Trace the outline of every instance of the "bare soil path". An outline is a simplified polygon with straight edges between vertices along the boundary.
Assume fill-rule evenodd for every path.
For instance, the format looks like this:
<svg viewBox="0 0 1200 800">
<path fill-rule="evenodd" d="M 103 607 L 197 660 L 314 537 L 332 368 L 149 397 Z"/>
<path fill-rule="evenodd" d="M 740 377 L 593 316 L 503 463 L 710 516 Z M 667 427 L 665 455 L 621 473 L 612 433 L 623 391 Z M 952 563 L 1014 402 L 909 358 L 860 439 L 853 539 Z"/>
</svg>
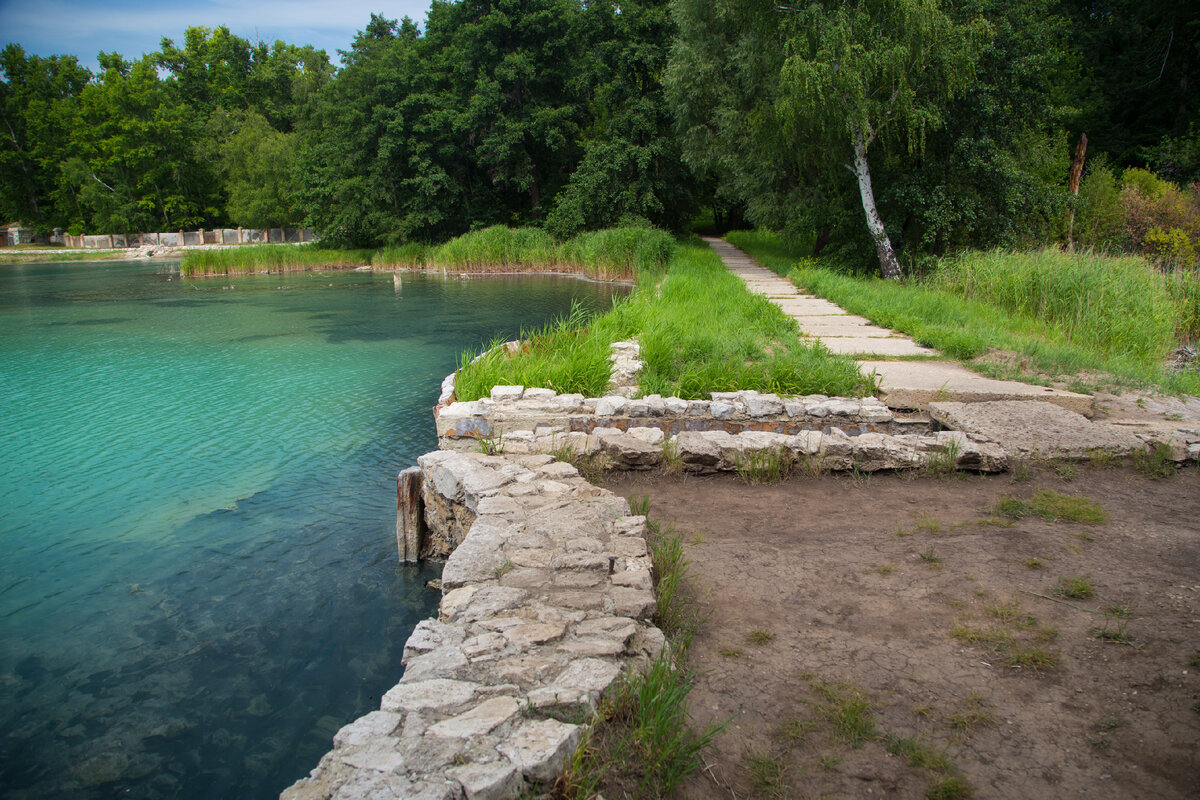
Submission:
<svg viewBox="0 0 1200 800">
<path fill-rule="evenodd" d="M 706 615 L 690 654 L 698 680 L 689 705 L 697 725 L 729 720 L 706 757 L 708 767 L 679 793 L 685 798 L 846 797 L 1125 798 L 1200 798 L 1200 471 L 1192 467 L 1167 480 L 1153 480 L 1129 469 L 1047 465 L 1029 475 L 938 479 L 898 475 L 798 477 L 774 486 L 747 487 L 735 476 L 674 479 L 628 475 L 611 480 L 610 488 L 626 496 L 649 495 L 652 516 L 673 524 L 686 543 L 694 577 L 690 583 Z M 1094 499 L 1107 519 L 1097 524 L 996 516 L 995 505 L 1009 496 L 1029 501 L 1039 489 Z"/>
</svg>

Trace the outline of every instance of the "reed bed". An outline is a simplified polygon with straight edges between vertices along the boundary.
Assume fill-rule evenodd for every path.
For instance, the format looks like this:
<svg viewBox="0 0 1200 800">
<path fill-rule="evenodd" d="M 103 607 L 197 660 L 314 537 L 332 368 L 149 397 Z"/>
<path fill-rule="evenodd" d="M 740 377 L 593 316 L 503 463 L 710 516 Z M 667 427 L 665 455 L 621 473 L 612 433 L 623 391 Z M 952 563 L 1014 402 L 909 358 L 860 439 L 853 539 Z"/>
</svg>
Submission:
<svg viewBox="0 0 1200 800">
<path fill-rule="evenodd" d="M 375 250 L 333 250 L 311 245 L 253 245 L 215 251 L 198 251 L 184 256 L 180 271 L 187 276 L 226 275 L 347 268 L 369 265 L 379 269 L 423 269 L 473 273 L 528 272 L 578 272 L 600 280 L 636 280 L 644 272 L 663 272 L 674 248 L 674 239 L 665 232 L 650 228 L 617 228 L 585 233 L 560 244 L 542 229 L 494 226 L 468 233 L 437 246 L 412 243 Z"/>
<path fill-rule="evenodd" d="M 180 273 L 188 277 L 244 275 L 329 269 L 343 269 L 369 265 L 373 254 L 372 250 L 343 250 L 324 248 L 311 244 L 291 245 L 286 244 L 243 245 L 217 250 L 198 250 L 188 252 L 181 261 Z"/>
<path fill-rule="evenodd" d="M 709 392 L 748 389 L 786 394 L 866 395 L 874 391 L 874 384 L 860 373 L 853 361 L 801 339 L 795 323 L 764 298 L 750 293 L 742 282 L 725 269 L 716 253 L 695 239 L 677 244 L 667 272 L 659 281 L 643 280 L 630 296 L 607 313 L 590 317 L 577 313 L 543 330 L 523 332 L 524 346 L 515 354 L 494 344 L 481 359 L 474 353 L 463 353 L 456 391 L 459 400 L 473 400 L 487 395 L 494 384 L 520 384 L 596 396 L 603 394 L 609 375 L 609 344 L 619 340 L 638 338 L 645 367 L 638 379 L 642 393 L 706 399 Z"/>
</svg>

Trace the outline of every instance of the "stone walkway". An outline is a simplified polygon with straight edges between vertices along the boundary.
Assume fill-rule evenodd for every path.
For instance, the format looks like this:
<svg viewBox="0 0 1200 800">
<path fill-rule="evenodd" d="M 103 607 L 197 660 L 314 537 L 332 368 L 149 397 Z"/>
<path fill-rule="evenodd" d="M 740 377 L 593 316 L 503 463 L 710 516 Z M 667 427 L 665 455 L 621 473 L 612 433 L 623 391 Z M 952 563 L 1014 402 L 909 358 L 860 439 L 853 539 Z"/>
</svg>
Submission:
<svg viewBox="0 0 1200 800">
<path fill-rule="evenodd" d="M 751 291 L 765 296 L 796 321 L 805 335 L 820 340 L 831 352 L 855 356 L 865 374 L 875 372 L 880 380 L 880 397 L 890 408 L 926 410 L 931 402 L 944 401 L 966 402 L 1031 400 L 1048 402 L 1086 416 L 1092 415 L 1092 396 L 1017 382 L 990 379 L 973 372 L 954 362 L 935 360 L 886 360 L 891 358 L 921 356 L 934 359 L 940 355 L 939 351 L 919 345 L 907 336 L 875 325 L 865 318 L 850 314 L 830 301 L 800 292 L 792 282 L 763 267 L 747 254 L 721 239 L 705 236 L 705 241 L 718 253 L 729 270 L 744 280 Z"/>
</svg>

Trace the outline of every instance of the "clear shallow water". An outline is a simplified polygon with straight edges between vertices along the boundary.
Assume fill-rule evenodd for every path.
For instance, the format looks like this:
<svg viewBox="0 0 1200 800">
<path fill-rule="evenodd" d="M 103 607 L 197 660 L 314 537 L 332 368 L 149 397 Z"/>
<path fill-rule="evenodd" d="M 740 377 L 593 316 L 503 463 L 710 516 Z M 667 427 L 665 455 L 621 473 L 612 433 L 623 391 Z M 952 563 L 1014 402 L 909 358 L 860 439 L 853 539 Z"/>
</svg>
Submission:
<svg viewBox="0 0 1200 800">
<path fill-rule="evenodd" d="M 573 300 L 600 309 L 620 290 L 569 279 L 531 278 L 463 281 L 407 275 L 398 291 L 387 273 L 317 273 L 280 277 L 185 281 L 162 262 L 0 267 L 0 785 L 10 797 L 271 797 L 313 767 L 339 725 L 372 708 L 399 676 L 402 645 L 415 622 L 432 613 L 438 597 L 423 586 L 435 570 L 396 564 L 394 475 L 436 444 L 430 410 L 460 351 L 565 313 Z"/>
</svg>

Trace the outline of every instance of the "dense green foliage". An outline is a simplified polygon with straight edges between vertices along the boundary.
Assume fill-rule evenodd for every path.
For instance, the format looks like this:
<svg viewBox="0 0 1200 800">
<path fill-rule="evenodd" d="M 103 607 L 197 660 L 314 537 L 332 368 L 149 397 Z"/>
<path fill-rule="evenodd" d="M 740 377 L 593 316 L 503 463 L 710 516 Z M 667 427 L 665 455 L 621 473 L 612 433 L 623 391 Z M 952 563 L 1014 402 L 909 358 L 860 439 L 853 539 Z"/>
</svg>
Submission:
<svg viewBox="0 0 1200 800">
<path fill-rule="evenodd" d="M 702 207 L 718 227 L 736 219 L 810 239 L 813 249 L 864 269 L 875 269 L 886 238 L 907 273 L 920 273 L 927 259 L 969 248 L 1066 245 L 1068 213 L 1075 208 L 1079 245 L 1125 248 L 1191 268 L 1200 249 L 1200 204 L 1187 186 L 1200 176 L 1200 111 L 1194 73 L 1200 60 L 1200 10 L 1168 0 L 1095 2 L 1079 0 L 815 0 L 797 5 L 758 0 L 433 0 L 424 24 L 372 16 L 333 66 L 324 51 L 283 43 L 252 43 L 223 28 L 189 28 L 181 44 L 163 39 L 160 50 L 133 61 L 103 52 L 95 75 L 67 56 L 38 57 L 9 44 L 0 53 L 0 215 L 47 231 L 54 227 L 97 233 L 239 224 L 256 227 L 306 223 L 332 247 L 428 246 L 492 226 L 537 227 L 562 242 L 580 232 L 635 224 L 683 231 Z M 1091 138 L 1083 187 L 1077 199 L 1067 189 L 1067 172 L 1078 135 Z M 1152 169 L 1173 187 L 1156 194 L 1126 172 Z"/>
<path fill-rule="evenodd" d="M 524 332 L 522 349 L 511 353 L 497 342 L 477 360 L 474 354 L 465 354 L 455 393 L 465 401 L 485 396 L 495 384 L 515 384 L 546 387 L 593 396 L 603 395 L 609 374 L 609 345 L 615 341 L 637 337 L 644 366 L 638 380 L 642 393 L 705 399 L 711 391 L 754 389 L 766 392 L 860 396 L 874 389 L 849 358 L 830 354 L 822 345 L 805 343 L 797 334 L 796 325 L 764 297 L 750 293 L 741 280 L 727 271 L 714 251 L 695 241 L 681 243 L 676 249 L 665 278 L 654 272 L 641 272 L 638 287 L 629 299 L 605 314 L 591 319 L 575 318 L 539 331 Z"/>
<path fill-rule="evenodd" d="M 182 48 L 164 38 L 160 51 L 131 62 L 114 53 L 100 53 L 100 74 L 93 75 L 70 57 L 39 58 L 12 43 L 0 51 L 0 111 L 9 135 L 0 140 L 0 211 L 6 220 L 16 219 L 46 232 L 55 227 L 87 233 L 122 233 L 236 224 L 258 227 L 299 222 L 304 213 L 298 208 L 291 154 L 297 143 L 296 129 L 311 103 L 334 74 L 324 51 L 277 42 L 252 44 L 222 28 L 189 28 Z"/>
</svg>

